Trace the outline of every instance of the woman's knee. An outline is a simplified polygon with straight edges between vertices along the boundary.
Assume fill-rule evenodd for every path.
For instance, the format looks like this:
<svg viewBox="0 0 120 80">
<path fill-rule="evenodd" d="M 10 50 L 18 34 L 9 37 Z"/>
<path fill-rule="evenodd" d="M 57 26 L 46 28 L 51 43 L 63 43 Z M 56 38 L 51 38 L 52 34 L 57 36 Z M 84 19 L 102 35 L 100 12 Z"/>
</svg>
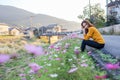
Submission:
<svg viewBox="0 0 120 80">
<path fill-rule="evenodd" d="M 89 40 L 84 40 L 81 42 L 85 43 Z"/>
<path fill-rule="evenodd" d="M 102 44 L 98 46 L 98 49 L 100 49 L 104 48 L 105 44 Z"/>
</svg>

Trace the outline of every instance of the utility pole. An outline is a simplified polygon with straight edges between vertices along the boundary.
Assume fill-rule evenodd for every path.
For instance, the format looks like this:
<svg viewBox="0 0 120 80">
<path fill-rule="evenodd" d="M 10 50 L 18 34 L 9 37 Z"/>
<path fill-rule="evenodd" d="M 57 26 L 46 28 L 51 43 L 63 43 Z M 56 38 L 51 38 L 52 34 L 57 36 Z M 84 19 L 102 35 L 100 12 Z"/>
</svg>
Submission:
<svg viewBox="0 0 120 80">
<path fill-rule="evenodd" d="M 30 16 L 30 22 L 32 28 L 33 26 L 33 17 L 35 16 Z"/>
<path fill-rule="evenodd" d="M 91 20 L 91 4 L 90 0 L 89 1 L 89 17 Z"/>
<path fill-rule="evenodd" d="M 106 0 L 106 23 L 108 20 L 108 0 Z"/>
</svg>

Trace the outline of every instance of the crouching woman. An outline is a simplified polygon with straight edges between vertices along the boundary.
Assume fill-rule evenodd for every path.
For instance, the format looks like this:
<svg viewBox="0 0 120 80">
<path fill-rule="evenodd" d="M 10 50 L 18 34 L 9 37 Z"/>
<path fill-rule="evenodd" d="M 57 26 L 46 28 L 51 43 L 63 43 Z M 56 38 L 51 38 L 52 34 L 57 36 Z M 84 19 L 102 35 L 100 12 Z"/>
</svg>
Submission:
<svg viewBox="0 0 120 80">
<path fill-rule="evenodd" d="M 81 40 L 83 40 L 81 46 L 81 51 L 84 52 L 86 45 L 87 45 L 94 48 L 99 49 L 103 48 L 105 44 L 104 38 L 102 37 L 101 33 L 97 30 L 93 24 L 92 24 L 87 20 L 83 20 L 85 21 L 82 21 L 81 25 L 83 32 L 84 38 Z M 90 38 L 91 38 L 91 39 L 90 40 Z"/>
</svg>

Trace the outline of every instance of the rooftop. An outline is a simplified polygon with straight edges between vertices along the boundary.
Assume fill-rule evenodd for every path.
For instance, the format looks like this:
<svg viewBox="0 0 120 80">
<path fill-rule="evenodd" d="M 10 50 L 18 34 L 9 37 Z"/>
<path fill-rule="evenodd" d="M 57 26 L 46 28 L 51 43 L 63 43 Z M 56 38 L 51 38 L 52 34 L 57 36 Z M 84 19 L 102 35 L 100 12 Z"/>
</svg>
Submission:
<svg viewBox="0 0 120 80">
<path fill-rule="evenodd" d="M 116 1 L 112 1 L 106 5 L 108 6 L 106 7 L 116 6 L 120 5 L 120 0 L 114 0 Z"/>
</svg>

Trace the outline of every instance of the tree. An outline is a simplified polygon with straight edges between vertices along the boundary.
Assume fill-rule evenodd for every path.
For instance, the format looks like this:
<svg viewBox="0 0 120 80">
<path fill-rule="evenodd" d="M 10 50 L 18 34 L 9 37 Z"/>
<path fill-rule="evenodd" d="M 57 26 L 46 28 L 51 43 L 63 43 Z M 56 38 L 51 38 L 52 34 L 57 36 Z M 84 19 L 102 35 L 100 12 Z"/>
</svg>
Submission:
<svg viewBox="0 0 120 80">
<path fill-rule="evenodd" d="M 83 19 L 86 19 L 86 18 L 89 19 L 91 23 L 93 23 L 95 26 L 99 28 L 100 27 L 104 26 L 105 22 L 104 10 L 101 8 L 100 4 L 91 5 L 90 7 L 91 7 L 91 11 L 89 10 L 89 5 L 88 5 L 84 7 L 83 14 L 78 16 L 78 18 L 83 20 Z M 90 12 L 92 12 L 90 13 Z M 91 14 L 91 15 L 90 15 Z"/>
<path fill-rule="evenodd" d="M 112 15 L 108 15 L 108 19 L 106 23 L 106 26 L 111 26 L 112 25 L 119 24 L 119 23 L 116 17 Z"/>
</svg>

